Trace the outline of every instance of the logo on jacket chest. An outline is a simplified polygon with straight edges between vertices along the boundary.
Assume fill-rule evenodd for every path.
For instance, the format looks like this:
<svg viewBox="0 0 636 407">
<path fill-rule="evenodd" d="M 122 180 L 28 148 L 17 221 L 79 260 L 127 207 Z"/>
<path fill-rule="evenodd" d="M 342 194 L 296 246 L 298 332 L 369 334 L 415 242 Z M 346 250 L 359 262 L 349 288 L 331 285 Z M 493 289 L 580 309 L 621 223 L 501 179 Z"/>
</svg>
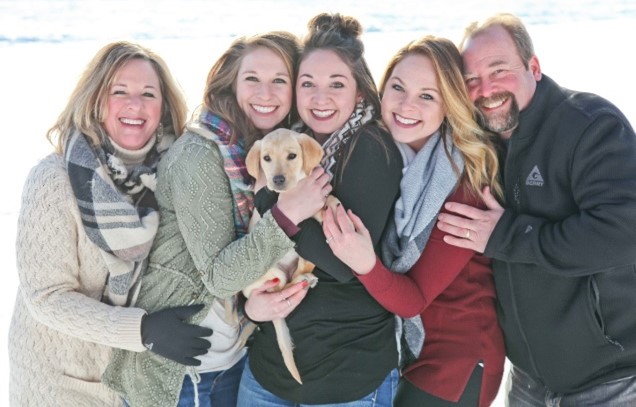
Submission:
<svg viewBox="0 0 636 407">
<path fill-rule="evenodd" d="M 530 173 L 527 177 L 525 183 L 526 186 L 531 186 L 542 187 L 544 183 L 544 180 L 539 170 L 537 165 L 535 165 L 532 169 Z"/>
</svg>

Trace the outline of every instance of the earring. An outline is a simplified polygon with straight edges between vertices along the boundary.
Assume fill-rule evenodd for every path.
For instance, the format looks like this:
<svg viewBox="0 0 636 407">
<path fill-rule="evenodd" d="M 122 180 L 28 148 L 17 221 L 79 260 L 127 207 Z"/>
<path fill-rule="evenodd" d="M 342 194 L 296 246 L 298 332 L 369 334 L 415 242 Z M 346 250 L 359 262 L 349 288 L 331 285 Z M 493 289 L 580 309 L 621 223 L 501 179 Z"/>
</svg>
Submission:
<svg viewBox="0 0 636 407">
<path fill-rule="evenodd" d="M 157 139 L 161 139 L 163 136 L 163 130 L 164 132 L 163 124 L 160 122 L 157 129 L 156 134 Z"/>
</svg>

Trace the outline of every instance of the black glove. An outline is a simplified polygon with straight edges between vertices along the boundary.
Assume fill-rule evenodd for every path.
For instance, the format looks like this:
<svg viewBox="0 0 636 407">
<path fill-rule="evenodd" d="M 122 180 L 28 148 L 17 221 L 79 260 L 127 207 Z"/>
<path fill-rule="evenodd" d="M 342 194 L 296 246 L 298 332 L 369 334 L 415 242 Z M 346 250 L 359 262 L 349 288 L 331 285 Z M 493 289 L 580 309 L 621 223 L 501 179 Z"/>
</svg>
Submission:
<svg viewBox="0 0 636 407">
<path fill-rule="evenodd" d="M 147 349 L 159 355 L 184 365 L 193 366 L 198 366 L 202 363 L 193 357 L 205 354 L 211 345 L 209 341 L 201 338 L 212 335 L 213 331 L 211 329 L 183 322 L 188 318 L 202 310 L 204 306 L 202 304 L 169 308 L 144 316 L 141 323 L 141 330 L 142 342 Z"/>
</svg>

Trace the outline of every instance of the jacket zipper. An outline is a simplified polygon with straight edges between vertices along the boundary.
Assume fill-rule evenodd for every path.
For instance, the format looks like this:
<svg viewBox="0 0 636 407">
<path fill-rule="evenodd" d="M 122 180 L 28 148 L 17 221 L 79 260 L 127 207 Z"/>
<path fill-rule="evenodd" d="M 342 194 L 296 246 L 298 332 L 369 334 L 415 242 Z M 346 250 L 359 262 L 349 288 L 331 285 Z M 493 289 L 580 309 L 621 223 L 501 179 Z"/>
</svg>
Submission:
<svg viewBox="0 0 636 407">
<path fill-rule="evenodd" d="M 592 289 L 593 293 L 593 305 L 594 309 L 595 317 L 599 326 L 601 333 L 607 342 L 623 351 L 625 350 L 621 343 L 614 339 L 606 333 L 605 326 L 605 322 L 602 315 L 600 304 L 600 292 L 594 276 L 590 276 L 590 285 Z"/>
<path fill-rule="evenodd" d="M 536 377 L 540 378 L 542 377 L 539 373 L 525 332 L 521 324 L 517 304 L 510 267 L 508 267 L 508 279 L 510 291 L 512 307 L 516 324 L 527 351 L 530 364 Z M 521 205 L 520 200 L 520 190 L 519 179 L 518 175 L 512 182 L 511 179 L 510 158 L 513 145 L 512 135 L 508 143 L 508 148 L 506 154 L 504 171 L 505 177 L 504 182 L 508 187 L 508 184 L 513 183 L 513 188 L 512 193 L 513 203 L 518 213 Z"/>
</svg>

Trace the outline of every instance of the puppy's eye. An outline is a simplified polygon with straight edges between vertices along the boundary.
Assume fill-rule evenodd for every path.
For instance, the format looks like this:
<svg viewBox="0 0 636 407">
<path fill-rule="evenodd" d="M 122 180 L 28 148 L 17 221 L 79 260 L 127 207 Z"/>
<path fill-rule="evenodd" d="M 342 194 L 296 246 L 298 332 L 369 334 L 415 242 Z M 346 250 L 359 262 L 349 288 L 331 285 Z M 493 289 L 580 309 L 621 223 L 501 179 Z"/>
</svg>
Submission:
<svg viewBox="0 0 636 407">
<path fill-rule="evenodd" d="M 294 153 L 290 153 L 288 156 L 288 160 L 292 160 L 296 158 L 297 156 L 298 155 Z"/>
<path fill-rule="evenodd" d="M 267 155 L 263 157 L 263 160 L 267 162 L 270 162 L 271 161 L 271 157 L 268 155 Z"/>
</svg>

